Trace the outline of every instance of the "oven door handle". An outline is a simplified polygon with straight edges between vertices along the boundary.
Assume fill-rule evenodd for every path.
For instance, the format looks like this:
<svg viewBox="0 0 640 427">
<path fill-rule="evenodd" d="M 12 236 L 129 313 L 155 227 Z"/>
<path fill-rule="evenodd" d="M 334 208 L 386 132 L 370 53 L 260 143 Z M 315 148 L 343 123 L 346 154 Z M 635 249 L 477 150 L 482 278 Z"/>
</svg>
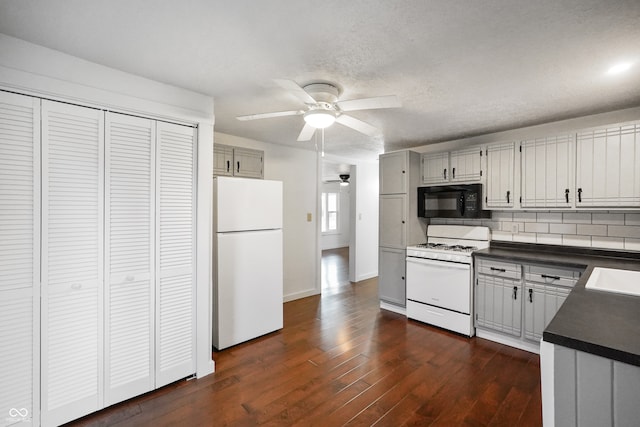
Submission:
<svg viewBox="0 0 640 427">
<path fill-rule="evenodd" d="M 438 260 L 434 260 L 415 257 L 406 257 L 406 262 L 424 265 L 428 265 L 443 268 L 470 269 L 470 264 Z"/>
</svg>

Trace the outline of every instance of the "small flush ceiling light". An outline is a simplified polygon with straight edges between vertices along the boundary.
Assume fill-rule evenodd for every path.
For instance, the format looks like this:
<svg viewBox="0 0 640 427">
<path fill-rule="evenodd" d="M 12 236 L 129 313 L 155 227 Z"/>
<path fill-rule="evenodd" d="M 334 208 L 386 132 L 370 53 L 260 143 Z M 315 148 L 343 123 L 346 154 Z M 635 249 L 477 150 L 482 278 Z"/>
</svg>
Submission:
<svg viewBox="0 0 640 427">
<path fill-rule="evenodd" d="M 315 128 L 325 128 L 331 126 L 336 120 L 336 115 L 334 111 L 328 110 L 317 109 L 315 110 L 310 110 L 304 114 L 304 119 L 306 123 Z"/>
<path fill-rule="evenodd" d="M 631 68 L 632 64 L 631 62 L 622 62 L 624 63 L 619 63 L 609 68 L 607 72 L 608 75 L 617 75 L 623 73 L 627 71 Z"/>
<path fill-rule="evenodd" d="M 349 181 L 350 175 L 348 174 L 340 174 L 339 176 L 341 180 L 340 185 L 343 186 L 347 186 L 349 185 Z"/>
</svg>

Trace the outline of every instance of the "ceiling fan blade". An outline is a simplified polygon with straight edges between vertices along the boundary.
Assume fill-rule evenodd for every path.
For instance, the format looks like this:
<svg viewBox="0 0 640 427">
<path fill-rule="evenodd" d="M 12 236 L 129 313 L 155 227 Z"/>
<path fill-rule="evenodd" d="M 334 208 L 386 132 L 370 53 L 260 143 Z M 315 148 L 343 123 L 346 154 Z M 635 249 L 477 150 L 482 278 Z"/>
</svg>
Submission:
<svg viewBox="0 0 640 427">
<path fill-rule="evenodd" d="M 297 139 L 297 141 L 308 141 L 311 139 L 315 132 L 316 128 L 306 123 L 305 124 Z"/>
<path fill-rule="evenodd" d="M 306 104 L 315 104 L 318 102 L 295 82 L 291 80 L 283 79 L 275 79 L 275 82 L 283 88 L 287 90 L 297 97 Z"/>
<path fill-rule="evenodd" d="M 236 119 L 242 121 L 246 121 L 260 119 L 271 118 L 276 117 L 289 116 L 300 115 L 305 112 L 301 110 L 296 110 L 294 111 L 287 111 L 267 113 L 254 114 L 250 115 L 237 116 Z"/>
<path fill-rule="evenodd" d="M 373 137 L 380 135 L 380 131 L 375 127 L 365 122 L 350 116 L 342 114 L 337 117 L 336 120 L 339 123 L 355 130 L 366 135 Z"/>
<path fill-rule="evenodd" d="M 339 101 L 335 104 L 340 108 L 341 111 L 348 111 L 372 109 L 391 108 L 397 108 L 402 106 L 396 95 L 387 95 L 389 96 L 383 96 L 343 101 Z"/>
</svg>

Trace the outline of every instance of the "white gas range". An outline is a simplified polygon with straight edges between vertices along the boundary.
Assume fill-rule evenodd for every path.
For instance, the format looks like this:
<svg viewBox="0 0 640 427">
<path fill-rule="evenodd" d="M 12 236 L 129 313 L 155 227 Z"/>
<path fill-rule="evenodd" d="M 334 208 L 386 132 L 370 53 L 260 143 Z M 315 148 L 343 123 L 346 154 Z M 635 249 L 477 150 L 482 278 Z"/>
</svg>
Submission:
<svg viewBox="0 0 640 427">
<path fill-rule="evenodd" d="M 427 230 L 427 243 L 407 247 L 406 268 L 407 308 L 407 317 L 469 336 L 475 335 L 472 316 L 473 304 L 471 254 L 475 250 L 489 247 L 490 231 L 487 227 L 472 226 L 430 225 Z"/>
</svg>

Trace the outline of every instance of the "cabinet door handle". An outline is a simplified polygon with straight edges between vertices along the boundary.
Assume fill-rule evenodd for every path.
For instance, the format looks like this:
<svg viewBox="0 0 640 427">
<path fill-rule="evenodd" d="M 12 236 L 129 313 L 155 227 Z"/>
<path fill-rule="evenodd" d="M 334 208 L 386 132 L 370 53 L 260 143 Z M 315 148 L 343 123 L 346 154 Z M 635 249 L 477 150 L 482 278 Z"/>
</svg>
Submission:
<svg viewBox="0 0 640 427">
<path fill-rule="evenodd" d="M 582 192 L 582 188 L 578 188 L 577 192 L 578 194 L 578 201 L 581 202 L 582 202 L 582 196 L 581 198 Z"/>
<path fill-rule="evenodd" d="M 405 220 L 402 220 L 402 224 L 405 224 Z"/>
<path fill-rule="evenodd" d="M 228 159 L 226 162 L 227 166 L 226 168 L 227 172 L 230 172 L 230 162 Z"/>
<path fill-rule="evenodd" d="M 400 278 L 403 280 L 405 280 L 405 277 L 403 276 Z"/>
<path fill-rule="evenodd" d="M 455 172 L 456 168 L 454 168 L 456 167 L 452 168 L 452 178 L 455 179 Z"/>
<path fill-rule="evenodd" d="M 545 279 L 560 280 L 560 277 L 558 276 L 552 276 L 544 274 L 541 274 L 541 277 Z"/>
<path fill-rule="evenodd" d="M 492 271 L 496 271 L 501 272 L 503 273 L 506 272 L 506 269 L 493 267 L 490 267 L 491 272 Z"/>
<path fill-rule="evenodd" d="M 237 171 L 239 174 L 240 170 L 240 163 L 241 162 L 237 161 Z"/>
<path fill-rule="evenodd" d="M 446 181 L 447 178 L 447 169 L 445 168 L 443 172 L 443 176 Z"/>
<path fill-rule="evenodd" d="M 507 190 L 506 195 L 507 203 L 510 203 L 510 192 L 511 191 Z"/>
<path fill-rule="evenodd" d="M 569 203 L 569 195 L 570 191 L 569 189 L 565 189 L 565 197 L 566 203 Z"/>
<path fill-rule="evenodd" d="M 529 294 L 529 302 L 533 303 L 533 289 L 530 289 L 528 290 Z"/>
<path fill-rule="evenodd" d="M 517 293 L 518 289 L 517 286 L 514 286 L 513 289 L 513 299 L 516 300 L 517 300 Z"/>
</svg>

